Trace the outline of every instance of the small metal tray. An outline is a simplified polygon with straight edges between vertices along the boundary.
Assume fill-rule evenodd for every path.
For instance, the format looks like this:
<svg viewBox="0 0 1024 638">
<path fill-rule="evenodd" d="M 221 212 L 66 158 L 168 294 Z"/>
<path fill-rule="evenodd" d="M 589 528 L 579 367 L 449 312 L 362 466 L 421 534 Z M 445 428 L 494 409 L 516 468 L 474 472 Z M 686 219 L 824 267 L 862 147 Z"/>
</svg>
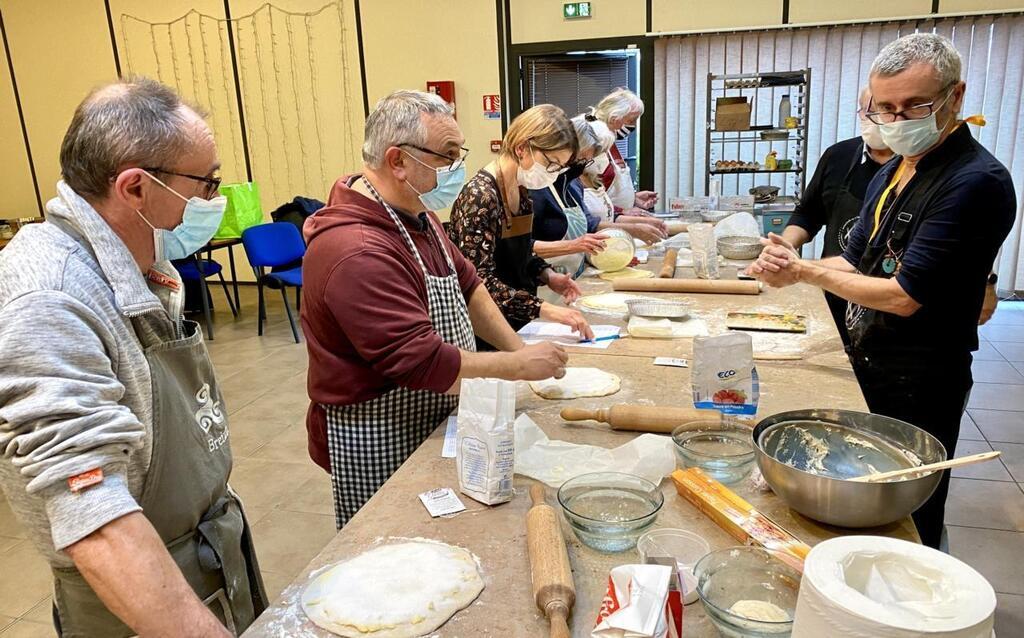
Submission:
<svg viewBox="0 0 1024 638">
<path fill-rule="evenodd" d="M 689 316 L 690 312 L 690 307 L 687 303 L 678 301 L 635 299 L 625 301 L 631 315 L 646 317 L 663 318 L 684 318 Z"/>
</svg>

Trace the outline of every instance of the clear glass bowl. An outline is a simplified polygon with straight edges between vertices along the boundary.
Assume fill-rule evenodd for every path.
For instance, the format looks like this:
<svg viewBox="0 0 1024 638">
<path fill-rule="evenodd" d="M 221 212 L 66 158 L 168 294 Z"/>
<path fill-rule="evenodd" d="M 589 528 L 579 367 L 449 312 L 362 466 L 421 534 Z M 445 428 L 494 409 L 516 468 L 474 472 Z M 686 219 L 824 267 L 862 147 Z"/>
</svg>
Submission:
<svg viewBox="0 0 1024 638">
<path fill-rule="evenodd" d="M 633 549 L 639 536 L 651 528 L 664 502 L 664 497 L 658 486 L 638 476 L 622 473 L 600 472 L 582 475 L 565 482 L 558 491 L 557 496 L 563 512 L 573 531 L 583 544 L 602 552 L 619 552 Z"/>
<path fill-rule="evenodd" d="M 673 431 L 672 436 L 678 461 L 683 468 L 698 467 L 711 477 L 724 484 L 733 484 L 745 478 L 755 465 L 755 455 L 751 429 L 742 425 L 734 425 L 724 422 L 705 421 L 707 422 L 693 422 L 679 426 Z"/>
<path fill-rule="evenodd" d="M 778 552 L 755 547 L 739 546 L 711 552 L 699 561 L 694 569 L 697 580 L 697 590 L 707 614 L 722 636 L 729 638 L 779 638 L 791 635 L 801 576 L 799 572 L 783 560 Z M 785 611 L 790 620 L 782 621 L 764 621 L 754 620 L 731 612 L 730 608 L 739 601 L 765 601 Z"/>
</svg>

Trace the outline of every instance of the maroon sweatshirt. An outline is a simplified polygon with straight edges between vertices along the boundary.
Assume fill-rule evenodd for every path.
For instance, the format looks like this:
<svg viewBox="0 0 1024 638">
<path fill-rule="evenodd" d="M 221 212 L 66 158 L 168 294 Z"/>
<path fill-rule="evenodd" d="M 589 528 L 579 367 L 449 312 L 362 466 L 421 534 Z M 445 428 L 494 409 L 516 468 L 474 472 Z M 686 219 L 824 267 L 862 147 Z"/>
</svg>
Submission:
<svg viewBox="0 0 1024 638">
<path fill-rule="evenodd" d="M 301 316 L 309 357 L 307 388 L 311 403 L 307 416 L 308 446 L 311 459 L 330 472 L 326 433 L 326 414 L 319 404 L 346 405 L 371 400 L 398 386 L 444 392 L 455 382 L 462 361 L 458 348 L 443 341 L 430 322 L 424 274 L 388 212 L 379 203 L 348 187 L 357 176 L 344 176 L 334 184 L 327 206 L 306 220 L 303 232 L 308 245 L 303 262 L 303 300 Z M 431 275 L 444 276 L 451 272 L 441 250 L 447 250 L 454 264 L 466 302 L 480 282 L 474 267 L 448 239 L 434 213 L 427 212 L 412 216 L 397 211 Z M 438 232 L 431 232 L 425 224 L 429 215 Z"/>
</svg>

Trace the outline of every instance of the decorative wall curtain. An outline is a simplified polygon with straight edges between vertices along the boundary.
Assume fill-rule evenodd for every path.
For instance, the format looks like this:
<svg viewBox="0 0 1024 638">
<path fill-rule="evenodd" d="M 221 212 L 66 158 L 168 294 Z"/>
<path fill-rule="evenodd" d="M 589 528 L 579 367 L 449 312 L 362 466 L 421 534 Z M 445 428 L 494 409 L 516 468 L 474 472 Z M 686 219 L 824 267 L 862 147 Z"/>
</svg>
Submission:
<svg viewBox="0 0 1024 638">
<path fill-rule="evenodd" d="M 705 152 L 707 74 L 787 71 L 808 68 L 812 70 L 809 104 L 808 183 L 822 152 L 833 143 L 858 135 L 856 104 L 859 88 L 866 83 L 871 63 L 883 46 L 900 36 L 918 31 L 940 33 L 953 41 L 964 59 L 963 77 L 968 85 L 962 115 L 984 114 L 989 124 L 981 128 L 972 126 L 972 134 L 1011 170 L 1019 204 L 1017 220 L 996 262 L 1001 294 L 1024 290 L 1024 244 L 1021 240 L 1021 221 L 1024 216 L 1024 15 L 1014 14 L 1001 16 L 977 16 L 946 19 L 801 28 L 663 38 L 655 44 L 655 188 L 665 198 L 679 195 L 704 194 L 704 179 L 708 161 Z M 753 184 L 753 176 L 744 176 L 726 190 L 745 192 Z M 768 105 L 761 105 L 751 119 L 757 122 L 774 121 L 772 112 L 761 113 Z M 785 186 L 782 176 L 772 175 L 772 184 Z M 820 253 L 820 236 L 815 241 L 814 254 Z M 985 202 L 978 202 L 980 220 L 983 216 Z M 764 175 L 757 183 L 769 183 Z"/>
</svg>

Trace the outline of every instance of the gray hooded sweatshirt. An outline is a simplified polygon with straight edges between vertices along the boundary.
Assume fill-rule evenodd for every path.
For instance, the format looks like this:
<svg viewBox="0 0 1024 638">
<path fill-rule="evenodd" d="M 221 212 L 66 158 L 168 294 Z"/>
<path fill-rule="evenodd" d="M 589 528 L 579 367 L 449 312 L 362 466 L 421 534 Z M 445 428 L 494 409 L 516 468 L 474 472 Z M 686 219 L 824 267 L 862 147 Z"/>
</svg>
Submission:
<svg viewBox="0 0 1024 638">
<path fill-rule="evenodd" d="M 140 340 L 175 338 L 181 332 L 182 293 L 149 282 L 120 238 L 87 202 L 61 181 L 56 198 L 47 203 L 47 222 L 24 228 L 0 254 L 0 484 L 13 510 L 45 557 L 56 567 L 71 567 L 72 562 L 62 550 L 112 521 L 136 510 L 152 456 L 152 393 L 150 371 Z M 72 492 L 68 479 L 97 468 L 103 469 L 103 482 Z M 153 269 L 180 282 L 178 274 L 168 262 L 160 262 Z M 131 317 L 142 317 L 140 335 L 133 327 Z"/>
</svg>

